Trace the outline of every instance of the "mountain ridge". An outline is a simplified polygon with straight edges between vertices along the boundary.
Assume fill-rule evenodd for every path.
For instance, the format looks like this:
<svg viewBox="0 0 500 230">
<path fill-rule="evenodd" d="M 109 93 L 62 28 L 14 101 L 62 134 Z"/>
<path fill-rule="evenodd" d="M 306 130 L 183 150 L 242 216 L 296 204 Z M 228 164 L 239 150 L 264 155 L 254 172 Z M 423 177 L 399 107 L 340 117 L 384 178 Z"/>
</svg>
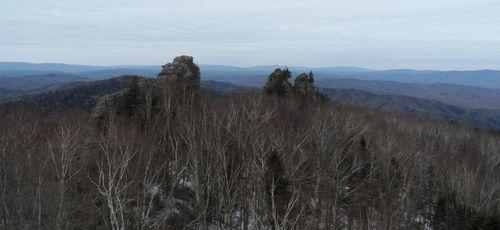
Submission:
<svg viewBox="0 0 500 230">
<path fill-rule="evenodd" d="M 351 105 L 364 107 L 385 112 L 393 113 L 449 122 L 469 124 L 474 127 L 490 130 L 500 130 L 500 110 L 474 109 L 468 109 L 446 104 L 438 101 L 398 95 L 382 95 L 355 89 L 340 89 L 324 88 L 320 87 L 321 91 L 329 96 L 331 100 Z M 132 84 L 132 79 L 140 76 L 133 76 L 129 75 L 108 79 L 96 81 L 70 82 L 44 92 L 25 95 L 10 98 L 0 101 L 0 108 L 9 108 L 18 105 L 33 105 L 40 106 L 43 111 L 57 111 L 63 109 L 69 109 L 80 108 L 88 110 L 93 107 L 100 97 L 106 95 L 113 93 L 128 87 Z M 236 90 L 243 89 L 247 91 L 258 91 L 259 88 L 246 87 L 225 82 L 220 82 L 209 80 L 205 80 L 201 82 L 202 88 L 205 92 L 209 89 L 217 94 L 223 95 L 227 95 Z"/>
<path fill-rule="evenodd" d="M 361 80 L 357 79 L 329 79 L 317 80 L 317 84 L 325 88 L 354 89 L 361 90 L 377 94 L 386 95 L 395 95 L 408 96 L 432 100 L 437 100 L 447 104 L 472 109 L 500 109 L 500 89 L 495 89 L 472 86 L 466 86 L 447 83 L 424 84 L 418 83 L 409 83 L 389 81 Z"/>
</svg>

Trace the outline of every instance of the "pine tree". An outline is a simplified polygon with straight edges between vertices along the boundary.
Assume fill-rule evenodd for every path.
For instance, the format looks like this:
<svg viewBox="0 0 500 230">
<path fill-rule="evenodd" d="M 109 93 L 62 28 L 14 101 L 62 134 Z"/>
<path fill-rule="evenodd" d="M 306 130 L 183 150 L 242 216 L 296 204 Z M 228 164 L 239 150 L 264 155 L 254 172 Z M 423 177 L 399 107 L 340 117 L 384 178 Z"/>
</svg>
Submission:
<svg viewBox="0 0 500 230">
<path fill-rule="evenodd" d="M 283 69 L 285 70 L 277 69 L 268 77 L 268 81 L 264 87 L 263 88 L 263 92 L 268 95 L 283 96 L 291 92 L 291 84 L 289 83 L 289 79 L 292 75 L 291 71 L 287 68 Z"/>
<path fill-rule="evenodd" d="M 139 105 L 141 100 L 141 95 L 139 85 L 139 77 L 135 77 L 132 79 L 132 83 L 127 92 L 124 101 L 124 107 L 125 111 L 124 112 L 126 117 L 131 118 L 135 116 Z"/>
</svg>

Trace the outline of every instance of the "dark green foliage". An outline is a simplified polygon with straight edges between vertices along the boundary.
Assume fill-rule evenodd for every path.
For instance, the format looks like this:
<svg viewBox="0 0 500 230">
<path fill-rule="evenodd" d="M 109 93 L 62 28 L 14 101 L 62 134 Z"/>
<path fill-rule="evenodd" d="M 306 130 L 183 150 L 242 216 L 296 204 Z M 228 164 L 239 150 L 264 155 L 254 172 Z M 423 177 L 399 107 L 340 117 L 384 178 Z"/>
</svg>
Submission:
<svg viewBox="0 0 500 230">
<path fill-rule="evenodd" d="M 140 90 L 138 83 L 138 77 L 135 77 L 132 79 L 132 83 L 127 92 L 125 96 L 124 103 L 124 112 L 126 116 L 130 118 L 133 117 L 136 113 L 138 108 L 141 103 L 141 98 L 142 98 Z"/>
<path fill-rule="evenodd" d="M 317 90 L 315 90 L 314 93 L 314 97 L 313 97 L 315 101 L 324 103 L 325 102 L 329 101 L 331 99 L 326 94 Z M 312 71 L 308 74 L 309 76 L 309 80 L 311 84 L 314 84 L 314 75 Z"/>
<path fill-rule="evenodd" d="M 310 71 L 308 75 L 309 77 L 309 81 L 312 83 L 314 83 L 314 75 L 312 71 Z"/>
<path fill-rule="evenodd" d="M 264 87 L 263 88 L 263 92 L 268 95 L 283 96 L 287 95 L 290 91 L 291 85 L 288 81 L 292 74 L 287 68 L 283 69 L 285 70 L 277 69 L 269 76 L 268 81 Z"/>
<path fill-rule="evenodd" d="M 286 68 L 283 70 L 277 69 L 270 75 L 266 84 L 262 89 L 263 93 L 267 95 L 272 95 L 276 96 L 281 97 L 289 95 L 300 98 L 303 103 L 308 101 L 325 102 L 329 100 L 328 96 L 316 90 L 314 86 L 314 75 L 312 71 L 308 74 L 302 73 L 296 78 L 293 87 L 289 80 L 292 75 L 291 71 Z"/>
</svg>

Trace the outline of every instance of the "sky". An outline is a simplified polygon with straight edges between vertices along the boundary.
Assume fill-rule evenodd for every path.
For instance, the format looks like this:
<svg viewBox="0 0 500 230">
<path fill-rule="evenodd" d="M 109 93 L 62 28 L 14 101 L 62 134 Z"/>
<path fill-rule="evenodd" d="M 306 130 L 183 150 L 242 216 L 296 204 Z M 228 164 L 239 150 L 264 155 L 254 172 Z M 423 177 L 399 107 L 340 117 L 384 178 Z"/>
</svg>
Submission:
<svg viewBox="0 0 500 230">
<path fill-rule="evenodd" d="M 378 69 L 400 68 L 456 70 L 473 69 L 500 69 L 500 1 L 495 0 L 285 0 L 50 0 L 0 0 L 0 61 L 49 62 L 101 65 L 156 65 L 168 62 L 177 55 L 185 54 L 194 56 L 197 63 L 234 65 L 238 66 L 277 65 L 323 67 L 330 66 L 354 66 Z"/>
</svg>

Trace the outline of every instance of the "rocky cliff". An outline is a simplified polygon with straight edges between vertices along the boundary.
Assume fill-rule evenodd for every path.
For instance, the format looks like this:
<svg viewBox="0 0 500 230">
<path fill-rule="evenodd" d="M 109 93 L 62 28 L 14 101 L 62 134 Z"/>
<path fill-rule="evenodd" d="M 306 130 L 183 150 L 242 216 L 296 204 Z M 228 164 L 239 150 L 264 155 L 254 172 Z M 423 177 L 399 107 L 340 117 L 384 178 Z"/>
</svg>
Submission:
<svg viewBox="0 0 500 230">
<path fill-rule="evenodd" d="M 179 56 L 174 59 L 172 63 L 165 64 L 156 79 L 136 78 L 131 87 L 112 94 L 101 97 L 96 105 L 93 109 L 90 116 L 90 122 L 95 131 L 100 132 L 108 121 L 110 116 L 117 115 L 127 118 L 143 119 L 145 115 L 148 116 L 155 112 L 163 110 L 168 101 L 169 106 L 176 106 L 180 104 L 191 103 L 196 102 L 199 97 L 201 77 L 199 67 L 193 62 L 193 57 L 187 56 Z"/>
</svg>

